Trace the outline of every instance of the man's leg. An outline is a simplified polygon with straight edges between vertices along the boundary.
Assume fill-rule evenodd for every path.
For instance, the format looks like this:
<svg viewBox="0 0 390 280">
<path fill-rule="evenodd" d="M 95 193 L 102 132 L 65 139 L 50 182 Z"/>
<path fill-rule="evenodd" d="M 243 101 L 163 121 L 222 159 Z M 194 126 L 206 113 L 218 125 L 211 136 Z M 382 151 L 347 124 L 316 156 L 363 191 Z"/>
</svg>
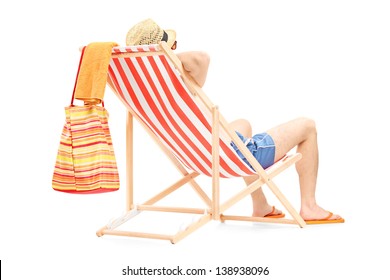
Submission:
<svg viewBox="0 0 390 280">
<path fill-rule="evenodd" d="M 273 139 L 275 143 L 275 161 L 279 160 L 285 156 L 285 154 L 295 147 L 297 147 L 297 152 L 302 153 L 302 159 L 296 163 L 296 168 L 299 176 L 301 196 L 301 209 L 300 214 L 305 220 L 326 218 L 329 213 L 317 205 L 315 195 L 318 167 L 318 156 L 317 133 L 314 121 L 306 118 L 299 118 L 278 126 L 267 131 L 267 132 Z M 253 209 L 253 216 L 263 217 L 272 211 L 272 207 L 268 204 L 261 187 L 252 193 Z M 252 131 L 250 123 L 245 120 L 238 120 L 230 124 L 233 129 L 239 132 L 246 137 L 252 137 Z M 244 178 L 247 185 L 253 183 L 259 177 L 257 175 Z M 330 219 L 338 219 L 339 215 L 335 215 Z M 281 212 L 276 210 L 276 214 Z"/>
<path fill-rule="evenodd" d="M 272 212 L 273 210 L 272 206 L 268 204 L 267 200 L 263 192 L 261 187 L 255 191 L 251 194 L 253 205 L 253 216 L 258 217 L 263 217 L 268 214 Z M 232 129 L 241 133 L 246 138 L 252 137 L 252 129 L 250 124 L 247 120 L 243 119 L 239 119 L 229 124 Z M 252 183 L 258 179 L 258 174 L 253 176 L 243 178 L 245 182 L 248 186 Z M 275 209 L 273 214 L 280 214 L 282 211 Z"/>
<path fill-rule="evenodd" d="M 318 156 L 317 133 L 315 123 L 311 119 L 303 118 L 299 118 L 280 125 L 267 131 L 267 132 L 273 139 L 275 143 L 275 161 L 279 160 L 288 152 L 295 147 L 297 147 L 297 152 L 302 154 L 302 159 L 296 163 L 296 169 L 299 176 L 301 199 L 301 206 L 300 215 L 306 220 L 326 218 L 330 213 L 317 205 L 315 195 L 318 170 Z M 330 219 L 336 219 L 341 218 L 337 215 L 333 215 Z"/>
</svg>

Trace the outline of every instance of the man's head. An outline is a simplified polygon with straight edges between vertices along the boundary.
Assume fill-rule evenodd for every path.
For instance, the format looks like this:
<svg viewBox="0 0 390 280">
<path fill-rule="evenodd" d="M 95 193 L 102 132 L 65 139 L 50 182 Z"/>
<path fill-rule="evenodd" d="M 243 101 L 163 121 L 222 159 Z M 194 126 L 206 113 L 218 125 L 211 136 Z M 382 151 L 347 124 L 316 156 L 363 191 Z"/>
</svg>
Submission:
<svg viewBox="0 0 390 280">
<path fill-rule="evenodd" d="M 164 40 L 167 44 L 170 48 L 175 49 L 176 45 L 176 32 L 173 30 L 164 30 L 157 25 L 152 19 L 147 19 L 138 23 L 131 28 L 128 32 L 126 38 L 126 45 L 142 45 L 157 44 Z"/>
</svg>

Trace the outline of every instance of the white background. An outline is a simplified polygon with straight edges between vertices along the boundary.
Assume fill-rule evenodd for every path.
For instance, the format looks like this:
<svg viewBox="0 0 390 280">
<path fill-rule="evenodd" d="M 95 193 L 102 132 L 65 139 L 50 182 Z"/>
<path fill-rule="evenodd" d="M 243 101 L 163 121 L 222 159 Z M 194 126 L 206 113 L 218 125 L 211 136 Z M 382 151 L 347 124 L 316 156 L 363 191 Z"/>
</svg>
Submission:
<svg viewBox="0 0 390 280">
<path fill-rule="evenodd" d="M 146 277 L 122 277 L 122 269 L 128 266 L 155 268 L 167 267 L 202 268 L 215 271 L 216 266 L 268 266 L 270 273 L 265 279 L 332 279 L 355 278 L 384 279 L 389 276 L 386 259 L 389 253 L 388 204 L 389 188 L 388 163 L 389 159 L 388 106 L 390 67 L 390 4 L 386 1 L 217 1 L 202 0 L 190 1 L 159 0 L 141 1 L 29 1 L 2 1 L 0 5 L 1 41 L 1 105 L 0 255 L 3 279 L 150 279 Z M 122 214 L 125 204 L 125 151 L 124 147 L 125 110 L 110 90 L 106 91 L 106 107 L 110 114 L 110 126 L 122 183 L 121 189 L 114 193 L 86 196 L 59 193 L 51 190 L 51 179 L 64 118 L 63 108 L 69 104 L 79 57 L 78 47 L 96 41 L 113 41 L 124 46 L 126 32 L 134 24 L 148 17 L 152 18 L 164 28 L 177 30 L 178 51 L 203 50 L 210 54 L 211 62 L 208 79 L 204 89 L 228 120 L 244 117 L 252 121 L 255 131 L 259 132 L 300 115 L 312 118 L 317 122 L 320 151 L 320 169 L 318 181 L 318 201 L 323 207 L 343 216 L 347 223 L 340 225 L 310 226 L 303 229 L 293 226 L 244 223 L 210 223 L 174 246 L 165 241 L 104 236 L 97 238 L 94 232 L 113 218 Z M 141 203 L 151 194 L 177 180 L 180 175 L 137 125 L 135 131 L 136 152 L 135 159 L 135 202 Z M 293 167 L 275 181 L 299 211 L 298 181 Z M 244 186 L 240 179 L 222 182 L 223 191 L 239 190 Z M 238 213 L 251 214 L 249 197 L 235 208 Z M 158 216 L 144 217 L 159 229 L 167 227 Z M 195 197 L 190 193 L 178 195 L 173 201 L 184 204 Z M 212 279 L 221 278 L 210 274 L 202 277 L 180 277 L 176 279 Z M 266 190 L 271 204 L 282 207 Z M 242 275 L 241 279 L 262 279 Z M 201 183 L 210 184 L 206 178 Z"/>
</svg>

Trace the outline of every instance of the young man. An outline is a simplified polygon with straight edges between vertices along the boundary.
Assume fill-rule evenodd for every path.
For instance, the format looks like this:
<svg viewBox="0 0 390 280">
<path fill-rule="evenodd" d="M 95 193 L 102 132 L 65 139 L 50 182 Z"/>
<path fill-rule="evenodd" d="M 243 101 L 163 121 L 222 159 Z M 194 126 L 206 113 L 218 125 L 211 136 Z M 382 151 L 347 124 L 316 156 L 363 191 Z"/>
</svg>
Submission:
<svg viewBox="0 0 390 280">
<path fill-rule="evenodd" d="M 242 119 L 232 122 L 231 126 L 255 156 L 263 167 L 266 168 L 282 158 L 292 149 L 296 147 L 298 152 L 302 154 L 302 159 L 296 163 L 296 169 L 299 176 L 301 199 L 301 203 L 300 214 L 305 221 L 309 223 L 339 223 L 345 221 L 339 215 L 335 215 L 330 212 L 325 210 L 317 204 L 315 196 L 318 167 L 318 151 L 316 125 L 313 120 L 305 118 L 298 118 L 273 128 L 263 133 L 252 136 L 252 129 L 250 123 L 246 120 Z M 164 30 L 157 25 L 153 20 L 147 19 L 133 26 L 128 32 L 126 39 L 126 45 L 133 45 L 156 44 L 164 40 L 175 51 L 177 44 L 175 31 L 171 30 Z M 185 52 L 176 54 L 182 63 L 184 68 L 193 78 L 198 85 L 202 87 L 206 80 L 210 59 L 207 53 L 203 52 Z M 282 212 L 269 204 L 261 188 L 251 194 L 253 203 L 253 216 L 258 217 L 285 217 Z M 257 175 L 244 178 L 247 186 L 257 179 Z M 240 152 L 238 152 L 245 162 L 246 160 Z"/>
</svg>

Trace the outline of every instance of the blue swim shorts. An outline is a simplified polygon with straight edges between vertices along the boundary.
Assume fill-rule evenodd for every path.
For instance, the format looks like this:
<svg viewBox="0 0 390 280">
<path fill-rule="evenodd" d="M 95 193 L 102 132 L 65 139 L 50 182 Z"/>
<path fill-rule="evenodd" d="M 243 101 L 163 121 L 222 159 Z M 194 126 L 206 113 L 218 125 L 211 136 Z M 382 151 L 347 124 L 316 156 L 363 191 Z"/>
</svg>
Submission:
<svg viewBox="0 0 390 280">
<path fill-rule="evenodd" d="M 247 138 L 238 132 L 236 132 L 240 139 L 241 139 L 252 154 L 257 160 L 264 169 L 268 168 L 270 166 L 274 163 L 275 157 L 275 145 L 273 140 L 271 136 L 267 133 L 263 133 L 257 134 L 250 138 Z M 232 146 L 241 158 L 247 164 L 253 169 L 251 165 L 250 165 L 248 161 L 235 144 L 232 142 L 231 144 Z"/>
</svg>

